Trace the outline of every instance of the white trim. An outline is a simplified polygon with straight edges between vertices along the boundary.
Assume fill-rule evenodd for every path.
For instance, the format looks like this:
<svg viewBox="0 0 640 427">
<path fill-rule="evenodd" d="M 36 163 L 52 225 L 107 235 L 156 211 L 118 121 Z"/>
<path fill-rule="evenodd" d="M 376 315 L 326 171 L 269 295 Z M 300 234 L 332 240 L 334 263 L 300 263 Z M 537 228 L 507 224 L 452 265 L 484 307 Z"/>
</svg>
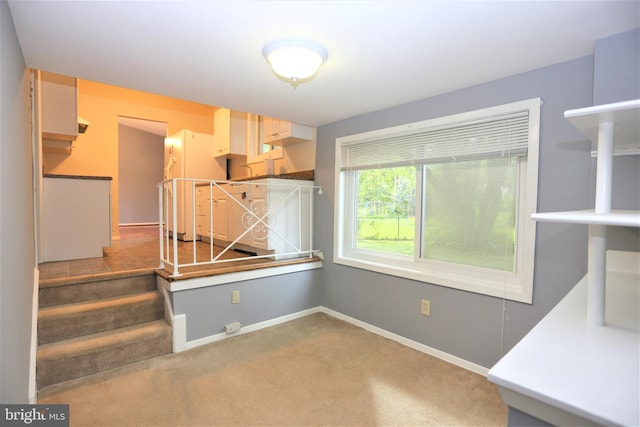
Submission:
<svg viewBox="0 0 640 427">
<path fill-rule="evenodd" d="M 28 393 L 28 400 L 31 405 L 37 403 L 37 385 L 36 368 L 38 341 L 37 326 L 38 320 L 39 298 L 39 270 L 36 265 L 34 268 L 34 277 L 32 303 L 32 317 L 30 359 Z"/>
<path fill-rule="evenodd" d="M 295 264 L 266 268 L 261 268 L 253 270 L 242 271 L 198 278 L 182 280 L 178 280 L 169 282 L 169 291 L 174 292 L 219 285 L 279 275 L 292 273 L 309 270 L 322 268 L 322 261 L 314 261 L 305 263 Z"/>
<path fill-rule="evenodd" d="M 174 316 L 172 320 L 173 338 L 172 344 L 173 346 L 173 352 L 176 353 L 184 351 L 190 348 L 187 344 L 187 335 L 186 331 L 187 325 L 186 314 L 180 314 Z"/>
<path fill-rule="evenodd" d="M 539 158 L 541 97 L 423 121 L 336 138 L 335 156 L 334 251 L 333 259 L 334 263 L 482 294 L 532 304 L 534 261 L 536 234 L 536 222 L 528 220 L 537 210 L 538 164 Z M 389 254 L 355 249 L 356 232 L 354 207 L 352 203 L 355 199 L 354 192 L 353 171 L 342 171 L 342 145 L 378 139 L 385 135 L 412 132 L 420 128 L 464 125 L 465 121 L 524 109 L 528 110 L 528 149 L 526 159 L 520 160 L 518 165 L 516 213 L 517 217 L 516 247 L 513 273 L 458 264 L 452 268 L 451 264 L 431 260 L 425 262 L 417 257 L 412 258 Z M 423 203 L 421 193 L 417 193 L 416 214 L 416 247 L 420 246 L 418 223 Z M 417 190 L 421 180 L 417 180 Z"/>
<path fill-rule="evenodd" d="M 186 315 L 184 314 L 175 315 L 171 303 L 169 292 L 170 283 L 165 279 L 157 275 L 156 276 L 156 285 L 158 290 L 162 292 L 164 303 L 164 318 L 172 326 L 172 352 L 175 353 L 181 352 L 187 349 L 186 344 L 186 332 L 187 328 L 186 321 Z"/>
<path fill-rule="evenodd" d="M 164 303 L 164 316 L 165 320 L 173 326 L 173 318 L 174 316 L 173 309 L 170 302 L 169 287 L 169 282 L 165 279 L 157 275 L 156 276 L 156 285 L 158 290 L 160 290 L 163 295 Z"/>
<path fill-rule="evenodd" d="M 404 337 L 367 323 L 343 314 L 328 308 L 321 306 L 319 311 L 362 328 L 368 331 L 399 343 L 413 349 L 437 358 L 480 375 L 487 377 L 489 369 L 480 365 L 474 363 L 453 355 Z"/>
<path fill-rule="evenodd" d="M 482 366 L 445 352 L 412 340 L 367 323 L 323 306 L 315 307 L 273 319 L 242 327 L 238 332 L 229 335 L 224 332 L 190 341 L 186 341 L 186 314 L 181 314 L 174 317 L 174 352 L 183 351 L 223 340 L 231 337 L 257 331 L 269 327 L 274 326 L 320 312 L 336 318 L 398 343 L 480 375 L 487 377 L 489 369 Z"/>
<path fill-rule="evenodd" d="M 269 320 L 242 327 L 238 332 L 232 334 L 228 334 L 224 332 L 191 341 L 185 341 L 185 349 L 190 349 L 226 339 L 231 337 L 245 334 L 300 318 L 316 313 L 320 311 L 319 307 L 313 308 L 294 313 Z M 185 314 L 179 316 L 182 316 L 186 318 Z"/>
<path fill-rule="evenodd" d="M 131 223 L 119 223 L 119 227 L 125 227 L 123 228 L 129 227 L 158 226 L 159 226 L 159 222 L 155 221 L 157 222 L 151 222 Z"/>
</svg>

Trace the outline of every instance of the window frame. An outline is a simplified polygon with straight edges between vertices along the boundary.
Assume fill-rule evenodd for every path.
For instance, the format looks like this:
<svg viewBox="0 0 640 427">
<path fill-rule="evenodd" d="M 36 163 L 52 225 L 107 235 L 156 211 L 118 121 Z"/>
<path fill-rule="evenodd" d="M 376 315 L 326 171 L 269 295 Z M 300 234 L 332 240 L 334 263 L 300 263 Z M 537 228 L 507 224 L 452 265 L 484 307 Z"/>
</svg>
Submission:
<svg viewBox="0 0 640 427">
<path fill-rule="evenodd" d="M 284 149 L 279 145 L 277 149 L 273 149 L 267 152 L 262 152 L 261 148 L 263 139 L 262 134 L 262 116 L 251 114 L 249 114 L 248 124 L 247 155 L 247 163 L 258 163 L 270 158 L 275 160 L 284 158 Z"/>
<path fill-rule="evenodd" d="M 532 213 L 536 212 L 537 203 L 539 137 L 541 98 L 527 100 L 367 132 L 336 138 L 334 233 L 334 263 L 491 296 L 532 304 L 536 222 L 530 219 Z M 450 127 L 454 128 L 484 117 L 511 112 L 519 110 L 528 110 L 528 133 L 527 154 L 518 160 L 516 215 L 516 236 L 513 272 L 421 258 L 423 191 L 423 162 L 416 164 L 416 219 L 414 256 L 386 253 L 356 248 L 357 231 L 355 210 L 357 203 L 355 170 L 343 170 L 341 163 L 342 144 L 385 138 L 398 134 Z"/>
</svg>

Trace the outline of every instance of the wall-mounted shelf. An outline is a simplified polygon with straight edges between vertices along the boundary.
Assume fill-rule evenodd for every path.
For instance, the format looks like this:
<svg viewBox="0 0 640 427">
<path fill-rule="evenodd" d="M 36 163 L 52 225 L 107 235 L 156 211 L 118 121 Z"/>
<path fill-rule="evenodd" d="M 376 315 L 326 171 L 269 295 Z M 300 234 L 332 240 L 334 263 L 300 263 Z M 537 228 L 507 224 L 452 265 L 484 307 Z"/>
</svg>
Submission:
<svg viewBox="0 0 640 427">
<path fill-rule="evenodd" d="M 640 149 L 640 138 L 639 117 L 640 99 L 615 103 L 565 111 L 564 117 L 569 121 L 592 141 L 596 142 L 599 141 L 599 134 L 600 124 L 607 121 L 615 123 L 614 134 L 616 148 L 621 150 Z"/>
<path fill-rule="evenodd" d="M 635 100 L 567 111 L 564 116 L 597 145 L 596 197 L 594 210 L 532 213 L 532 220 L 547 222 L 588 224 L 588 272 L 565 297 L 506 355 L 489 372 L 488 379 L 498 385 L 504 401 L 510 406 L 554 425 L 640 425 L 640 387 L 638 381 L 640 372 L 640 255 L 636 252 L 607 251 L 607 226 L 640 227 L 640 211 L 611 209 L 613 156 L 615 152 L 633 154 L 638 146 L 640 122 L 640 100 Z"/>
<path fill-rule="evenodd" d="M 587 316 L 590 323 L 600 326 L 605 325 L 605 316 L 606 226 L 623 226 L 640 227 L 640 211 L 617 211 L 611 209 L 613 159 L 615 151 L 633 154 L 640 145 L 640 99 L 627 101 L 566 111 L 564 116 L 583 133 L 597 144 L 597 162 L 595 206 L 593 210 L 585 211 L 554 212 L 533 214 L 531 218 L 538 221 L 589 224 L 588 270 L 588 303 Z"/>
<path fill-rule="evenodd" d="M 595 210 L 581 210 L 579 211 L 566 211 L 560 212 L 538 213 L 532 214 L 532 219 L 542 222 L 571 223 L 580 224 L 594 224 L 616 226 L 623 226 L 640 227 L 640 211 L 622 210 L 613 210 L 609 213 L 596 213 Z"/>
</svg>

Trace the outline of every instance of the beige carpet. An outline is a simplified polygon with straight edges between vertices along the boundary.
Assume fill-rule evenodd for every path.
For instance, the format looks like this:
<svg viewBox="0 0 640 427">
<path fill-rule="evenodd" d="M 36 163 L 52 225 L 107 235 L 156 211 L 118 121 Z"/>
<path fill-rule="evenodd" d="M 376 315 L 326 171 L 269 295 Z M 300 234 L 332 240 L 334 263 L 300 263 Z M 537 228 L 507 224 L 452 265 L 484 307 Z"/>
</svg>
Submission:
<svg viewBox="0 0 640 427">
<path fill-rule="evenodd" d="M 507 412 L 495 386 L 483 377 L 323 314 L 315 314 L 283 324 L 176 354 L 166 356 L 41 390 L 38 403 L 69 403 L 71 426 L 212 426 L 216 425 L 235 426 L 493 426 L 506 425 Z"/>
</svg>

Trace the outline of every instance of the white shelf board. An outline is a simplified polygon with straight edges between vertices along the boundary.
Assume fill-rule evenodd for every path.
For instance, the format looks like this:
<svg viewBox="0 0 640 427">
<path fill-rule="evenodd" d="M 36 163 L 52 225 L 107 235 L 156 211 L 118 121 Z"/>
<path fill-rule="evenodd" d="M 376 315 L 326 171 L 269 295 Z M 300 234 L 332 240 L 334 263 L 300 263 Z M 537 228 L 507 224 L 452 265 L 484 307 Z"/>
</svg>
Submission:
<svg viewBox="0 0 640 427">
<path fill-rule="evenodd" d="M 640 227 L 640 211 L 626 210 L 614 210 L 610 213 L 597 213 L 593 210 L 581 210 L 579 211 L 567 211 L 540 213 L 535 213 L 531 215 L 532 219 L 537 221 L 544 222 L 568 223 L 583 224 L 592 224 L 618 226 Z"/>
<path fill-rule="evenodd" d="M 611 121 L 615 122 L 614 133 L 614 143 L 617 149 L 629 150 L 631 151 L 640 148 L 640 99 L 565 111 L 564 115 L 569 121 L 592 141 L 597 142 L 599 123 L 606 121 Z"/>
<path fill-rule="evenodd" d="M 570 420 L 587 420 L 589 424 L 635 426 L 640 425 L 640 294 L 637 252 L 610 252 L 607 263 L 616 266 L 617 254 L 630 255 L 634 258 L 633 266 L 627 271 L 607 270 L 607 286 L 605 326 L 594 326 L 587 322 L 587 280 L 586 276 L 507 354 L 488 372 L 489 380 L 497 384 L 507 404 L 555 425 L 565 424 Z"/>
</svg>

